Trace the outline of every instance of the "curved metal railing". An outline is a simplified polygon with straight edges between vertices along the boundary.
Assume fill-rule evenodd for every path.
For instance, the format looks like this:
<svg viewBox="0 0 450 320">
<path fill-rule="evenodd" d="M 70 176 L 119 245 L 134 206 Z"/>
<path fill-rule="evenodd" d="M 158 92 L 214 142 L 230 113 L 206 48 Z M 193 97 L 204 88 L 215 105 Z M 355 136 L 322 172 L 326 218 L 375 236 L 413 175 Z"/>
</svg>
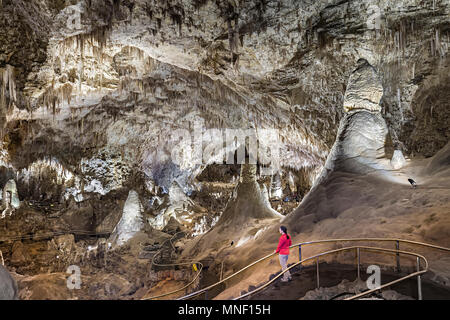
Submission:
<svg viewBox="0 0 450 320">
<path fill-rule="evenodd" d="M 396 250 L 392 250 L 397 254 L 397 267 L 399 270 L 400 264 L 399 260 L 400 248 L 400 243 L 412 244 L 445 251 L 450 252 L 450 248 L 435 245 L 421 242 L 409 240 L 392 238 L 346 238 L 342 239 L 332 239 L 320 240 L 304 242 L 292 245 L 290 248 L 299 248 L 299 259 L 301 262 L 301 250 L 303 246 L 308 245 L 321 244 L 343 242 L 361 242 L 365 241 L 374 242 L 396 242 Z M 253 266 L 262 262 L 276 255 L 276 253 L 272 253 L 268 255 L 259 259 L 227 277 L 207 287 L 182 297 L 178 298 L 178 300 L 184 300 L 193 298 L 205 293 L 215 287 L 225 282 L 247 270 Z"/>
<path fill-rule="evenodd" d="M 351 246 L 353 247 L 348 247 L 336 249 L 328 251 L 309 257 L 298 262 L 294 264 L 287 268 L 275 277 L 268 282 L 254 290 L 238 297 L 232 300 L 239 300 L 248 297 L 257 293 L 265 289 L 269 286 L 279 278 L 284 275 L 284 273 L 300 265 L 305 262 L 316 259 L 317 269 L 318 271 L 318 258 L 324 256 L 337 253 L 339 252 L 355 250 L 359 253 L 358 248 L 359 250 L 374 251 L 378 251 L 396 253 L 415 256 L 418 260 L 421 259 L 425 262 L 425 266 L 423 270 L 420 270 L 420 262 L 419 264 L 419 270 L 413 273 L 406 276 L 383 285 L 376 288 L 359 294 L 345 300 L 350 300 L 364 296 L 376 291 L 380 290 L 384 288 L 412 277 L 419 276 L 424 273 L 428 271 L 428 262 L 426 258 L 422 255 L 410 252 L 390 249 L 373 247 L 361 246 Z M 319 279 L 319 275 L 317 272 L 317 280 Z M 359 271 L 359 264 L 358 269 Z"/>
<path fill-rule="evenodd" d="M 282 272 L 274 278 L 256 290 L 259 291 L 272 283 L 288 270 L 304 262 L 325 254 L 329 254 L 342 250 L 340 249 L 324 252 L 318 255 L 301 260 L 301 251 L 302 247 L 308 245 L 344 242 L 396 242 L 396 250 L 370 247 L 365 247 L 359 246 L 360 250 L 363 247 L 366 251 L 370 248 L 379 249 L 392 252 L 397 254 L 397 268 L 399 269 L 400 265 L 399 260 L 399 254 L 413 254 L 413 253 L 399 250 L 400 243 L 422 246 L 445 251 L 450 252 L 450 248 L 435 245 L 416 241 L 392 238 L 353 238 L 347 239 L 331 239 L 311 241 L 304 242 L 292 245 L 290 248 L 299 248 L 299 262 Z M 43 239 L 66 234 L 88 235 L 99 236 L 109 234 L 110 232 L 99 233 L 97 232 L 91 232 L 84 230 L 69 230 L 65 231 L 59 231 L 44 233 L 37 235 L 27 235 L 12 237 L 7 237 L 0 239 L 0 242 L 33 239 Z M 196 261 L 180 262 L 172 264 L 159 264 L 155 262 L 156 256 L 162 252 L 163 244 L 161 248 L 152 259 L 152 265 L 164 267 L 190 265 L 196 264 L 199 268 L 197 273 L 193 280 L 181 288 L 161 295 L 141 299 L 146 300 L 159 298 L 171 295 L 183 291 L 192 285 L 199 277 L 203 269 L 203 263 Z M 210 290 L 242 273 L 252 267 L 276 255 L 276 253 L 272 253 L 257 260 L 236 272 L 207 287 L 179 298 L 176 300 L 181 300 L 190 299 L 205 293 Z M 425 271 L 419 271 L 384 285 L 379 288 L 362 293 L 348 299 L 355 299 L 379 290 L 399 282 L 415 276 L 420 277 L 421 274 L 427 272 Z M 172 241 L 176 235 L 183 232 L 178 232 L 166 241 L 170 241 L 172 248 L 174 248 Z M 235 299 L 239 299 L 257 292 L 255 290 Z M 359 248 L 356 246 L 342 249 Z M 422 258 L 426 261 L 425 257 L 418 255 Z"/>
<path fill-rule="evenodd" d="M 37 234 L 29 234 L 17 236 L 0 238 L 0 242 L 12 241 L 27 240 L 40 240 L 50 238 L 57 236 L 69 234 L 79 235 L 94 236 L 101 236 L 108 235 L 112 233 L 112 231 L 98 232 L 87 231 L 85 230 L 69 229 L 71 230 L 53 231 Z"/>
<path fill-rule="evenodd" d="M 176 233 L 169 239 L 164 242 L 161 246 L 160 250 L 158 250 L 153 257 L 151 262 L 151 266 L 167 267 L 171 267 L 187 265 L 194 265 L 199 266 L 198 271 L 193 280 L 181 288 L 174 290 L 170 292 L 154 296 L 148 297 L 142 297 L 141 300 L 151 300 L 168 296 L 183 291 L 192 285 L 199 277 L 203 269 L 203 264 L 200 262 L 193 261 L 173 263 L 174 264 L 160 264 L 155 262 L 156 257 L 161 254 L 165 244 L 168 240 L 175 251 L 175 248 L 172 242 L 177 235 L 181 233 L 185 233 L 184 230 Z"/>
</svg>

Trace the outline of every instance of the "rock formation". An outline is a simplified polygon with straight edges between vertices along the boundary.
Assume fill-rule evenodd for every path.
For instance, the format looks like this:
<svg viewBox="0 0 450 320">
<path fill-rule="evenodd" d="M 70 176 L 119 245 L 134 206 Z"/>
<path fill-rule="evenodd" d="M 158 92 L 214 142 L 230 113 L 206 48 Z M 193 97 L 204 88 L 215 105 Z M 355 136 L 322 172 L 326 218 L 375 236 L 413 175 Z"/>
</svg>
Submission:
<svg viewBox="0 0 450 320">
<path fill-rule="evenodd" d="M 383 95 L 383 88 L 381 83 L 381 79 L 375 69 L 370 65 L 366 59 L 361 58 L 357 62 L 357 67 L 353 72 L 349 78 L 344 97 L 344 103 L 343 105 L 344 111 L 348 113 L 354 110 L 364 110 L 376 112 L 381 112 L 380 102 Z"/>
<path fill-rule="evenodd" d="M 376 168 L 381 168 L 377 160 L 384 157 L 385 153 L 385 143 L 388 130 L 384 119 L 381 114 L 381 109 L 379 105 L 383 93 L 383 89 L 380 78 L 374 68 L 364 59 L 359 59 L 357 63 L 357 67 L 350 77 L 347 87 L 349 91 L 345 95 L 344 107 L 345 115 L 341 120 L 335 142 L 325 163 L 324 169 L 320 178 L 316 181 L 316 185 L 329 175 L 329 173 L 336 170 L 352 172 L 365 173 L 372 171 Z"/>
<path fill-rule="evenodd" d="M 18 209 L 20 206 L 20 202 L 15 181 L 11 179 L 11 180 L 7 181 L 7 182 L 3 188 L 2 197 L 2 209 L 3 207 L 2 218 L 4 218 L 5 217 L 7 213 L 12 214 L 14 210 Z"/>
<path fill-rule="evenodd" d="M 390 163 L 393 169 L 398 170 L 396 169 L 400 169 L 405 166 L 406 162 L 406 161 L 401 150 L 395 150 Z"/>
<path fill-rule="evenodd" d="M 280 172 L 276 172 L 272 177 L 272 179 L 270 187 L 270 198 L 280 200 L 282 196 L 282 188 L 281 183 Z"/>
<path fill-rule="evenodd" d="M 256 180 L 256 165 L 248 164 L 242 164 L 240 179 L 233 196 L 228 203 L 223 213 L 217 222 L 217 226 L 230 226 L 239 227 L 254 219 L 270 219 L 281 218 L 282 216 L 270 207 L 265 199 L 260 187 Z"/>
<path fill-rule="evenodd" d="M 137 233 L 143 230 L 144 226 L 143 215 L 143 208 L 138 195 L 136 191 L 130 190 L 129 194 L 124 206 L 122 216 L 119 222 L 113 231 L 109 240 L 113 245 L 121 246 L 129 240 Z"/>
</svg>

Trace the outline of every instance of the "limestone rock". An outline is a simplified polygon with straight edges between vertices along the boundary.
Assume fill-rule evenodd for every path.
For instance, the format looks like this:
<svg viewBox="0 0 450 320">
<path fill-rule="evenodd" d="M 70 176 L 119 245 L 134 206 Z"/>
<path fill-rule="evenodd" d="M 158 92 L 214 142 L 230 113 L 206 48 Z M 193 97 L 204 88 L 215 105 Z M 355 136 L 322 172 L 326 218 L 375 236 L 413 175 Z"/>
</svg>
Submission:
<svg viewBox="0 0 450 320">
<path fill-rule="evenodd" d="M 168 191 L 168 195 L 165 195 L 160 205 L 158 205 L 159 199 L 154 199 L 157 200 L 153 203 L 153 207 L 157 209 L 155 217 L 152 217 L 148 219 L 149 224 L 155 229 L 162 230 L 168 224 L 170 219 L 174 219 L 181 225 L 187 228 L 191 228 L 196 222 L 200 221 L 203 216 L 205 216 L 206 210 L 193 202 L 178 183 L 179 182 L 173 181 Z"/>
<path fill-rule="evenodd" d="M 68 273 L 51 273 L 49 274 L 41 274 L 30 276 L 26 276 L 18 280 L 19 294 L 19 298 L 22 300 L 67 300 L 71 298 L 71 291 L 67 287 L 67 281 Z"/>
<path fill-rule="evenodd" d="M 393 290 L 387 290 L 381 292 L 382 297 L 386 300 L 414 300 L 412 297 L 403 295 Z"/>
<path fill-rule="evenodd" d="M 171 217 L 165 226 L 162 230 L 164 232 L 169 234 L 173 234 L 186 230 L 183 225 L 178 222 L 174 217 Z"/>
<path fill-rule="evenodd" d="M 114 244 L 121 246 L 134 236 L 135 234 L 144 229 L 144 225 L 142 213 L 143 213 L 143 208 L 138 196 L 137 191 L 131 190 L 125 203 L 123 210 L 122 216 L 119 222 L 115 228 L 111 236 L 110 241 Z"/>
<path fill-rule="evenodd" d="M 84 207 L 78 208 L 71 208 L 64 213 L 62 217 L 66 223 L 76 230 L 89 230 L 91 226 L 94 214 L 93 207 L 88 205 Z"/>
<path fill-rule="evenodd" d="M 356 69 L 352 74 L 349 79 L 344 98 L 344 110 L 347 112 L 357 109 L 363 109 L 377 112 L 381 111 L 380 101 L 383 95 L 383 87 L 380 79 L 375 69 L 364 59 L 358 60 L 358 65 Z"/>
<path fill-rule="evenodd" d="M 364 110 L 356 112 L 352 112 L 346 115 L 341 121 L 336 141 L 327 159 L 321 178 L 317 179 L 316 184 L 321 180 L 323 176 L 334 170 L 341 170 L 351 172 L 365 173 L 372 170 L 378 166 L 377 159 L 385 156 L 384 149 L 385 141 L 388 130 L 385 122 L 380 113 L 374 113 Z"/>
<path fill-rule="evenodd" d="M 18 241 L 13 244 L 12 249 L 11 263 L 15 265 L 18 265 L 23 264 L 30 260 L 30 257 L 26 247 L 25 247 L 21 241 Z"/>
<path fill-rule="evenodd" d="M 395 150 L 391 160 L 390 163 L 393 169 L 396 170 L 397 170 L 405 166 L 406 162 L 406 161 L 401 150 Z"/>
<path fill-rule="evenodd" d="M 76 246 L 75 241 L 74 235 L 72 234 L 68 234 L 64 235 L 58 236 L 53 239 L 55 247 L 55 249 L 59 250 L 60 252 L 68 255 L 72 251 L 74 250 Z"/>
<path fill-rule="evenodd" d="M 261 190 L 263 197 L 264 202 L 267 206 L 271 207 L 270 201 L 269 198 L 269 193 L 266 185 L 264 184 L 263 183 Z"/>
<path fill-rule="evenodd" d="M 19 298 L 17 297 L 18 291 L 17 284 L 15 280 L 9 273 L 1 264 L 0 266 L 0 300 L 16 300 Z"/>
</svg>

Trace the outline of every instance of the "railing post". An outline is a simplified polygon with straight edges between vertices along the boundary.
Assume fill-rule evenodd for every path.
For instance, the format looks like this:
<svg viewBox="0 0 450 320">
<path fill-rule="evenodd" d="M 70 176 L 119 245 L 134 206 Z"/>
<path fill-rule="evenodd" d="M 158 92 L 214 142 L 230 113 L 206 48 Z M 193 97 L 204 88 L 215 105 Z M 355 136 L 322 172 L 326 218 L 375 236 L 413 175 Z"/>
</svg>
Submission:
<svg viewBox="0 0 450 320">
<path fill-rule="evenodd" d="M 302 259 L 302 252 L 301 243 L 299 246 L 299 261 L 303 260 Z M 300 263 L 299 268 L 301 271 L 302 266 Z"/>
<path fill-rule="evenodd" d="M 316 260 L 316 264 L 317 280 L 317 288 L 321 287 L 320 286 L 319 271 L 319 260 L 317 256 Z"/>
<path fill-rule="evenodd" d="M 397 272 L 399 273 L 401 272 L 400 265 L 400 256 L 399 252 L 398 253 L 397 251 L 396 256 Z M 396 250 L 399 251 L 400 248 L 399 246 L 399 242 L 397 239 L 396 244 Z"/>
<path fill-rule="evenodd" d="M 417 276 L 418 292 L 418 300 L 422 300 L 422 295 L 421 280 L 421 276 L 419 275 Z M 420 269 L 420 259 L 421 258 L 417 257 L 417 270 L 419 273 Z"/>
<path fill-rule="evenodd" d="M 360 249 L 359 247 L 356 249 L 357 253 L 357 277 L 359 281 L 360 279 Z"/>
</svg>

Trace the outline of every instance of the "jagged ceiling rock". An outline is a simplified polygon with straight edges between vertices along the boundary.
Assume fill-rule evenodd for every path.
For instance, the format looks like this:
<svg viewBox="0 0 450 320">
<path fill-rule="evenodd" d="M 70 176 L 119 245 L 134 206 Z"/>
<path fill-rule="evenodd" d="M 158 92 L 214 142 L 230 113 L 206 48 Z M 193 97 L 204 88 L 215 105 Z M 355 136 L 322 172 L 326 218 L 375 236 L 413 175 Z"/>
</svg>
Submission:
<svg viewBox="0 0 450 320">
<path fill-rule="evenodd" d="M 97 54 L 85 54 L 84 67 L 81 90 L 97 89 L 101 79 L 96 79 L 97 84 L 89 83 L 87 73 L 96 73 L 105 79 L 105 88 L 110 75 L 112 85 L 117 84 L 117 70 L 109 69 L 107 62 L 125 47 L 134 46 L 160 61 L 205 73 L 217 74 L 257 93 L 269 94 L 300 109 L 304 123 L 312 130 L 311 134 L 323 140 L 331 147 L 337 122 L 342 115 L 339 110 L 327 110 L 320 105 L 341 101 L 349 68 L 359 56 L 364 56 L 379 69 L 391 69 L 398 56 L 414 59 L 423 58 L 419 51 L 423 50 L 428 34 L 433 34 L 434 47 L 440 55 L 447 50 L 445 37 L 435 37 L 435 27 L 437 34 L 444 34 L 447 22 L 443 18 L 448 11 L 448 4 L 444 1 L 433 6 L 415 1 L 405 1 L 393 4 L 386 0 L 376 4 L 371 1 L 341 1 L 336 3 L 327 1 L 266 1 L 262 3 L 255 1 L 244 1 L 234 4 L 211 1 L 179 1 L 167 2 L 155 1 L 135 1 L 110 3 L 99 1 L 80 2 L 75 6 L 62 6 L 58 8 L 49 4 L 39 13 L 49 16 L 57 14 L 52 26 L 49 65 L 46 83 L 50 83 L 58 74 L 50 70 L 50 66 L 60 69 L 58 59 L 59 41 L 82 45 L 88 38 Z M 77 86 L 81 56 L 76 49 L 69 46 L 67 74 L 63 73 L 59 78 L 67 85 L 66 79 L 72 78 L 72 87 Z M 232 60 L 233 50 L 239 55 L 240 75 L 234 72 Z M 79 27 L 75 28 L 67 21 L 80 13 Z M 217 65 L 216 56 L 228 57 L 228 63 Z M 369 18 L 380 12 L 383 19 L 376 17 L 374 27 Z M 417 9 L 410 13 L 400 10 L 406 5 Z M 101 50 L 102 67 L 91 56 L 98 56 Z M 322 78 L 322 72 L 334 73 L 329 79 Z M 417 62 L 415 78 L 420 77 L 420 66 Z M 389 79 L 383 74 L 383 81 L 397 83 L 396 79 Z M 425 30 L 424 35 L 417 35 L 418 28 Z M 398 96 L 395 88 L 389 96 Z M 25 7 L 24 12 L 30 12 L 31 8 Z M 309 121 L 308 113 L 315 117 Z M 30 96 L 40 96 L 30 91 Z M 6 0 L 5 8 L 10 9 Z"/>
</svg>

